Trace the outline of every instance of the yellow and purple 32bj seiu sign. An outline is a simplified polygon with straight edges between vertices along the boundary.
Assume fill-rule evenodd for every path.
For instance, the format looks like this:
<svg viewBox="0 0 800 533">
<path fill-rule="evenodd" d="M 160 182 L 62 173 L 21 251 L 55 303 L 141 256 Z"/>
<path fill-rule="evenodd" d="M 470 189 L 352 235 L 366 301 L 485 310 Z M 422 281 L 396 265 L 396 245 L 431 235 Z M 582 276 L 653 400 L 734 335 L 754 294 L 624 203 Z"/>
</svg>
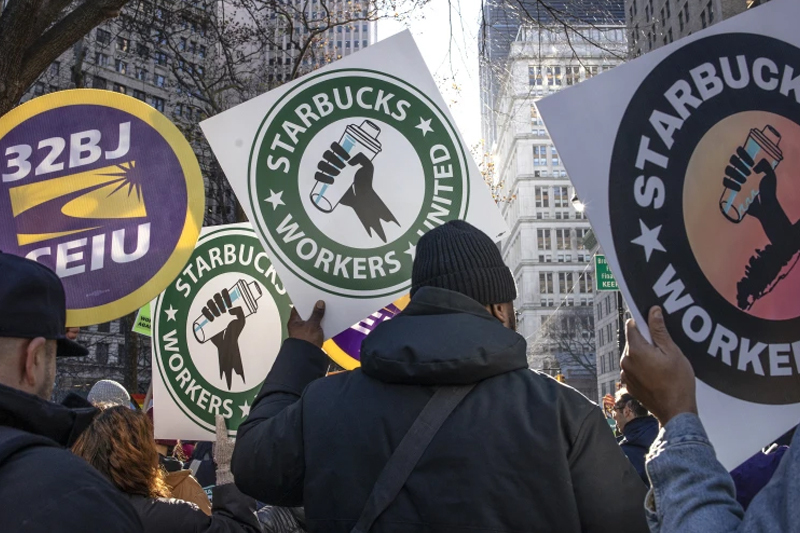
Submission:
<svg viewBox="0 0 800 533">
<path fill-rule="evenodd" d="M 179 273 L 193 251 L 204 216 L 204 188 L 201 173 L 192 149 L 178 129 L 161 113 L 139 100 L 110 91 L 84 89 L 58 92 L 31 100 L 0 118 L 0 250 L 38 261 L 55 271 L 64 284 L 67 300 L 67 326 L 82 326 L 112 320 L 140 308 L 160 293 Z"/>
</svg>

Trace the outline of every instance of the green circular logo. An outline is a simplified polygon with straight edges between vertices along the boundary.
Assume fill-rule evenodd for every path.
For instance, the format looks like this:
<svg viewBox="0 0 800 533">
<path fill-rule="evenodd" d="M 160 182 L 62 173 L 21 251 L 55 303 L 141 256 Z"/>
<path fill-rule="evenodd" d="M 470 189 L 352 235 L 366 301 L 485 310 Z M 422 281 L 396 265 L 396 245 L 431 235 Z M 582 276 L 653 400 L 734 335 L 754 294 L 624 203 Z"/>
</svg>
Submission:
<svg viewBox="0 0 800 533">
<path fill-rule="evenodd" d="M 184 270 L 157 300 L 153 319 L 153 343 L 158 371 L 170 395 L 186 416 L 203 429 L 214 432 L 215 416 L 219 414 L 226 418 L 228 428 L 233 434 L 249 413 L 249 409 L 276 357 L 286 333 L 286 324 L 291 308 L 291 302 L 255 232 L 245 225 L 206 229 Z"/>
<path fill-rule="evenodd" d="M 271 253 L 282 260 L 295 275 L 319 289 L 336 295 L 354 298 L 376 298 L 409 289 L 416 242 L 426 232 L 450 220 L 463 218 L 468 207 L 469 177 L 466 155 L 456 132 L 443 111 L 419 90 L 396 78 L 372 71 L 347 69 L 310 77 L 284 94 L 268 112 L 252 147 L 248 187 L 256 224 L 264 236 Z"/>
</svg>

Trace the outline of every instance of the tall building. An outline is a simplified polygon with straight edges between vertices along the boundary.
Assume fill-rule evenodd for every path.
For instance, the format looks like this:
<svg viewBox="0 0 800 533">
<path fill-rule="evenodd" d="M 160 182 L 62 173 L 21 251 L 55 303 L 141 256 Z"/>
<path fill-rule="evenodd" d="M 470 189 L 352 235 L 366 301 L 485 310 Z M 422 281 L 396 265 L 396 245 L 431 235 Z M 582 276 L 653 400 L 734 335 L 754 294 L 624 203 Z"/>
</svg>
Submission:
<svg viewBox="0 0 800 533">
<path fill-rule="evenodd" d="M 167 116 L 179 127 L 195 150 L 204 178 L 206 194 L 205 225 L 236 222 L 237 218 L 235 197 L 197 125 L 205 118 L 303 74 L 355 52 L 376 42 L 375 13 L 368 0 L 333 0 L 326 3 L 328 12 L 318 0 L 299 2 L 288 0 L 264 4 L 259 14 L 239 14 L 240 25 L 230 39 L 239 48 L 223 50 L 220 35 L 226 27 L 223 22 L 236 16 L 234 3 L 223 0 L 158 0 L 154 2 L 131 2 L 117 18 L 108 20 L 93 30 L 52 63 L 23 97 L 22 102 L 50 92 L 79 87 L 116 91 L 142 100 Z M 59 362 L 55 395 L 58 400 L 71 391 L 85 394 L 99 378 L 115 379 L 127 385 L 133 393 L 145 393 L 151 381 L 151 358 L 150 339 L 131 332 L 133 316 L 111 322 L 82 328 L 79 341 L 89 348 L 90 356 Z M 221 73 L 229 67 L 249 86 L 228 92 L 224 87 L 231 84 Z"/>
<path fill-rule="evenodd" d="M 482 118 L 482 137 L 487 148 L 491 148 L 496 141 L 497 121 L 497 102 L 502 83 L 509 73 L 509 53 L 521 27 L 556 26 L 569 26 L 576 27 L 619 23 L 625 19 L 623 4 L 623 0 L 548 0 L 544 3 L 537 0 L 486 0 L 483 5 L 481 24 L 479 35 L 479 45 Z"/>
<path fill-rule="evenodd" d="M 761 3 L 761 0 L 625 0 L 625 14 L 629 36 L 629 47 L 631 55 L 635 57 L 703 29 L 715 23 L 740 13 L 749 8 Z"/>
<path fill-rule="evenodd" d="M 624 322 L 632 316 L 619 290 L 596 290 L 594 298 L 596 358 L 597 362 L 597 399 L 599 403 L 606 394 L 614 395 L 620 383 L 620 360 L 625 341 Z M 594 239 L 592 250 L 593 254 L 603 255 L 603 251 Z"/>
<path fill-rule="evenodd" d="M 510 48 L 507 60 L 508 75 L 502 80 L 497 99 L 494 160 L 496 173 L 503 187 L 503 196 L 516 198 L 502 205 L 502 212 L 511 230 L 501 249 L 504 258 L 514 274 L 519 290 L 519 296 L 515 304 L 519 314 L 519 331 L 528 341 L 528 360 L 531 368 L 565 376 L 567 381 L 590 397 L 596 397 L 596 377 L 594 344 L 593 281 L 591 255 L 583 241 L 591 229 L 584 214 L 573 206 L 574 191 L 555 147 L 535 106 L 538 99 L 602 73 L 620 63 L 627 52 L 626 34 L 622 23 L 610 25 L 575 26 L 567 30 L 563 24 L 521 28 Z"/>
</svg>

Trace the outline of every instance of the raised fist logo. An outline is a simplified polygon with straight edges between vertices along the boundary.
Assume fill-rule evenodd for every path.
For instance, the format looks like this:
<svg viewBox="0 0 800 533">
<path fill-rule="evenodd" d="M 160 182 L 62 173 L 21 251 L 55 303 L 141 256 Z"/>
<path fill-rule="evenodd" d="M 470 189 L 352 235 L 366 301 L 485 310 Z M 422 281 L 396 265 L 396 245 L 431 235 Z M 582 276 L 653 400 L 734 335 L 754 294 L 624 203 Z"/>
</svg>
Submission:
<svg viewBox="0 0 800 533">
<path fill-rule="evenodd" d="M 248 283 L 244 280 L 239 280 L 234 286 L 216 293 L 206 303 L 201 312 L 201 316 L 194 321 L 193 328 L 195 337 L 201 344 L 210 341 L 217 349 L 220 372 L 220 379 L 225 379 L 228 389 L 231 390 L 233 373 L 237 374 L 246 382 L 238 340 L 246 323 L 246 318 L 259 310 L 257 300 L 261 297 L 262 291 L 257 282 Z"/>
<path fill-rule="evenodd" d="M 382 222 L 393 222 L 399 225 L 397 220 L 373 188 L 374 168 L 372 161 L 381 150 L 381 146 L 377 138 L 380 132 L 379 128 L 370 121 L 364 121 L 361 126 L 348 125 L 342 138 L 337 142 L 333 142 L 323 154 L 314 177 L 317 182 L 311 192 L 310 196 L 312 204 L 321 211 L 330 213 L 340 204 L 351 207 L 370 236 L 374 233 L 386 243 L 386 237 Z"/>
<path fill-rule="evenodd" d="M 735 223 L 741 222 L 747 214 L 759 221 L 766 236 L 770 242 L 762 249 L 757 249 L 745 269 L 745 274 L 737 284 L 737 305 L 744 310 L 750 309 L 758 299 L 771 292 L 780 281 L 785 278 L 797 263 L 800 249 L 800 222 L 792 225 L 778 199 L 776 168 L 784 158 L 779 146 L 781 136 L 772 126 L 766 126 L 763 130 L 751 129 L 744 146 L 738 147 L 735 154 L 731 156 L 723 180 L 724 190 L 720 202 L 720 209 L 727 219 Z"/>
</svg>

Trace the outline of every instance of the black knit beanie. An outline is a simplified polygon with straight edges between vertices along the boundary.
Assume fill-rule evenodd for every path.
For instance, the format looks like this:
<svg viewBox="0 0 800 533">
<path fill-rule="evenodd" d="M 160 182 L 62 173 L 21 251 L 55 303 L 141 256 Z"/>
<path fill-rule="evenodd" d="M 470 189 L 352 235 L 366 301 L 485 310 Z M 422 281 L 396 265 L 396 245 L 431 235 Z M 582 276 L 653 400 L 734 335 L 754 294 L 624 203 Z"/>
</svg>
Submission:
<svg viewBox="0 0 800 533">
<path fill-rule="evenodd" d="M 517 296 L 516 285 L 510 270 L 504 263 L 496 244 L 485 234 L 467 222 L 456 220 L 451 221 L 428 232 L 419 239 L 412 271 L 412 296 L 422 287 L 429 286 L 447 289 L 464 294 L 484 305 L 512 302 Z"/>
</svg>

